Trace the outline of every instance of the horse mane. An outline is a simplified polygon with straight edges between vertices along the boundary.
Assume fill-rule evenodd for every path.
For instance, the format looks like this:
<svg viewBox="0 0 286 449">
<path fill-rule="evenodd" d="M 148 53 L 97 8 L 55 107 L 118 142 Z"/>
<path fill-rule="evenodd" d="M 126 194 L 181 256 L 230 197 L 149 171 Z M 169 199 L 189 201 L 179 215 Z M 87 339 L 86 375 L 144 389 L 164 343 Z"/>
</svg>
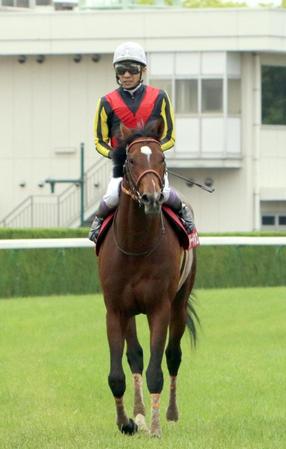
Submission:
<svg viewBox="0 0 286 449">
<path fill-rule="evenodd" d="M 117 137 L 119 143 L 112 153 L 111 156 L 114 166 L 115 172 L 114 176 L 116 177 L 123 176 L 123 167 L 126 160 L 127 154 L 126 150 L 127 146 L 131 144 L 134 140 L 138 138 L 145 137 L 152 138 L 159 141 L 161 136 L 160 127 L 156 119 L 145 126 L 131 129 L 130 128 L 131 134 L 124 139 L 121 134 Z"/>
</svg>

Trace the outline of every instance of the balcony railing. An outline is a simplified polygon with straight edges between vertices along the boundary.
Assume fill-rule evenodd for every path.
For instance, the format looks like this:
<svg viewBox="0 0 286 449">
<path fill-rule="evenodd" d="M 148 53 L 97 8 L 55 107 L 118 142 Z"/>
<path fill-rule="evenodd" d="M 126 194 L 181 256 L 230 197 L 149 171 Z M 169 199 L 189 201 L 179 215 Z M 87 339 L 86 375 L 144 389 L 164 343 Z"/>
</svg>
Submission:
<svg viewBox="0 0 286 449">
<path fill-rule="evenodd" d="M 0 222 L 0 226 L 4 227 L 25 228 L 52 227 L 69 227 L 78 226 L 80 222 L 80 190 L 78 184 L 72 184 L 59 195 L 54 194 L 46 195 L 33 195 L 28 197 L 15 208 Z M 87 170 L 85 174 L 84 191 L 84 207 L 86 220 L 92 214 L 105 191 L 110 173 L 110 161 L 102 157 L 97 163 Z"/>
</svg>

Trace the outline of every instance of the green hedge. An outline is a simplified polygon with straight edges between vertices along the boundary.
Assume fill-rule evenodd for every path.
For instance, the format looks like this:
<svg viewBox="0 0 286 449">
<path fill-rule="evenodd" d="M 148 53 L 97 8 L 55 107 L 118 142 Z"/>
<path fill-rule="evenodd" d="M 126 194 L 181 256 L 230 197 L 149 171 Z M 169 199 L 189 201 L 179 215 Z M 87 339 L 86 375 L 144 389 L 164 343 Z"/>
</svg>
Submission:
<svg viewBox="0 0 286 449">
<path fill-rule="evenodd" d="M 0 250 L 0 297 L 4 298 L 24 296 L 41 296 L 63 294 L 82 294 L 100 291 L 97 268 L 97 260 L 93 248 L 73 248 L 71 249 L 46 249 Z M 196 288 L 239 287 L 286 285 L 286 247 L 272 246 L 203 246 L 198 249 L 198 268 L 196 284 Z"/>
<path fill-rule="evenodd" d="M 201 246 L 198 251 L 197 287 L 202 288 L 248 287 L 263 286 L 273 286 L 286 285 L 286 246 L 238 246 Z"/>
<path fill-rule="evenodd" d="M 88 228 L 22 228 L 0 228 L 0 239 L 22 239 L 45 238 L 82 238 L 87 237 L 88 233 Z"/>
<path fill-rule="evenodd" d="M 22 228 L 24 229 L 16 228 L 0 228 L 0 239 L 20 239 L 43 238 L 74 238 L 87 237 L 88 233 L 88 228 L 82 227 L 84 228 Z M 209 234 L 200 233 L 200 236 L 253 236 L 251 237 L 260 236 L 286 236 L 286 231 L 277 231 L 273 232 L 261 231 L 255 231 L 253 232 L 240 232 L 232 233 L 234 232 L 216 233 L 207 233 Z"/>
</svg>

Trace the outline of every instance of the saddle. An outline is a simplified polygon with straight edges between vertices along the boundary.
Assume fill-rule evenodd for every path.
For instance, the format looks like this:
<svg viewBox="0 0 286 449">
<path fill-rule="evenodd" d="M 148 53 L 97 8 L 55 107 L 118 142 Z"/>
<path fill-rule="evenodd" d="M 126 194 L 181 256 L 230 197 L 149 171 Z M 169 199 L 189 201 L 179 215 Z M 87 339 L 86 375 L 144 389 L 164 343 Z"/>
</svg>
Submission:
<svg viewBox="0 0 286 449">
<path fill-rule="evenodd" d="M 195 248 L 200 245 L 198 233 L 195 226 L 191 234 L 187 234 L 187 233 L 180 219 L 173 210 L 166 206 L 163 206 L 162 208 L 164 215 L 177 235 L 179 242 L 183 249 L 188 250 Z M 108 231 L 112 224 L 114 216 L 114 211 L 105 218 L 102 225 L 97 239 L 96 248 L 96 254 L 98 255 L 101 246 L 106 236 Z"/>
</svg>

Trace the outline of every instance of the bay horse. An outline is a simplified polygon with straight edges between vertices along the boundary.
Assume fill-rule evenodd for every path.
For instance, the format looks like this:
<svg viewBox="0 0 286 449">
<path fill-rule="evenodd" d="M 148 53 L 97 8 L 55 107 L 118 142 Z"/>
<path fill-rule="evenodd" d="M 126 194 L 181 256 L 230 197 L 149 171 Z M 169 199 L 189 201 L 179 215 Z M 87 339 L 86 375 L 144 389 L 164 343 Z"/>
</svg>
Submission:
<svg viewBox="0 0 286 449">
<path fill-rule="evenodd" d="M 116 158 L 124 157 L 124 172 L 119 203 L 111 226 L 99 250 L 99 273 L 106 309 L 106 321 L 110 355 L 110 368 L 108 382 L 114 397 L 117 416 L 117 424 L 122 433 L 133 434 L 139 429 L 148 431 L 145 419 L 145 410 L 142 387 L 143 359 L 143 351 L 137 336 L 135 315 L 146 313 L 150 330 L 150 358 L 146 373 L 147 384 L 151 397 L 151 416 L 150 435 L 157 437 L 161 437 L 160 416 L 160 396 L 163 386 L 163 372 L 161 366 L 168 334 L 168 341 L 166 349 L 166 358 L 170 381 L 169 404 L 167 410 L 167 421 L 178 421 L 178 411 L 176 401 L 176 380 L 181 360 L 181 351 L 180 342 L 187 324 L 195 341 L 196 333 L 195 323 L 197 318 L 190 296 L 195 281 L 196 265 L 195 250 L 184 251 L 180 245 L 176 234 L 162 212 L 164 177 L 166 169 L 165 158 L 160 145 L 162 125 L 156 122 L 144 129 L 130 130 L 122 125 L 121 130 L 123 140 L 119 148 L 115 150 Z M 127 358 L 134 380 L 134 420 L 129 418 L 125 410 L 123 399 L 126 386 L 122 363 L 125 341 L 127 345 Z M 190 268 L 182 285 L 180 285 L 180 273 L 182 256 L 185 251 L 190 257 Z"/>
</svg>

